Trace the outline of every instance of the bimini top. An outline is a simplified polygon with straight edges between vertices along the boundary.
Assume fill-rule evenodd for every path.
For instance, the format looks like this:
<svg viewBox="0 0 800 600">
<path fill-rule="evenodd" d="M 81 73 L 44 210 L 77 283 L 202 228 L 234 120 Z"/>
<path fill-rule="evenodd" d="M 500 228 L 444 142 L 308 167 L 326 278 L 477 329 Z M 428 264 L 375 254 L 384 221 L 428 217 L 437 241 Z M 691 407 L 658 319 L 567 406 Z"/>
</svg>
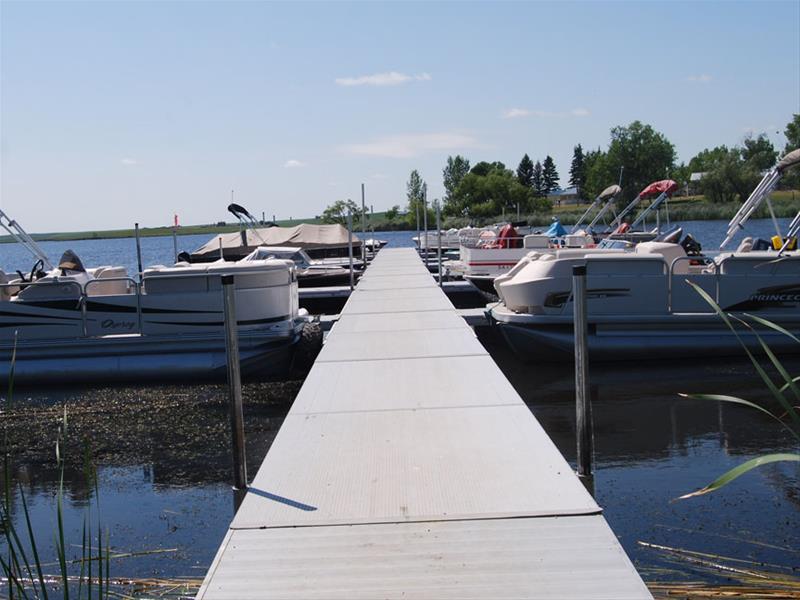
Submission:
<svg viewBox="0 0 800 600">
<path fill-rule="evenodd" d="M 192 253 L 193 259 L 205 256 L 211 256 L 219 253 L 220 245 L 220 239 L 223 250 L 230 249 L 249 248 L 246 253 L 259 246 L 291 246 L 306 249 L 313 248 L 339 247 L 348 245 L 348 230 L 340 224 L 323 225 L 302 224 L 292 227 L 277 227 L 261 228 L 254 230 L 246 230 L 246 244 L 243 244 L 241 232 L 233 232 L 216 236 Z M 353 244 L 360 244 L 360 239 L 353 234 Z"/>
<path fill-rule="evenodd" d="M 782 172 L 787 169 L 800 164 L 800 148 L 792 151 L 788 153 L 777 163 L 776 167 L 779 172 Z"/>
<path fill-rule="evenodd" d="M 670 195 L 678 189 L 679 185 L 674 180 L 665 180 L 657 181 L 650 184 L 640 192 L 639 197 L 642 198 L 656 197 L 663 193 Z"/>
<path fill-rule="evenodd" d="M 618 185 L 611 185 L 605 189 L 599 194 L 598 198 L 601 200 L 606 200 L 622 192 L 622 188 Z"/>
</svg>

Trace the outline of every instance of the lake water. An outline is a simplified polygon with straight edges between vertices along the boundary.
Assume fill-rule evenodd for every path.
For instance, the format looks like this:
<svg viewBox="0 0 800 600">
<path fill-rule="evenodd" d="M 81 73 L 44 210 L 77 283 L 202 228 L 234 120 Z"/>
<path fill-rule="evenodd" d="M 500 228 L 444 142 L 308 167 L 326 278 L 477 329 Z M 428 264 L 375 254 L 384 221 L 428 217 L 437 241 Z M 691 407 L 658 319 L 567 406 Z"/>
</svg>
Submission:
<svg viewBox="0 0 800 600">
<path fill-rule="evenodd" d="M 73 249 L 87 267 L 103 265 L 125 266 L 130 274 L 137 273 L 136 247 L 134 238 L 94 239 L 63 242 L 40 242 L 40 246 L 53 262 L 57 261 L 66 249 Z M 174 261 L 173 237 L 169 236 L 141 237 L 142 261 L 145 267 L 158 264 L 168 265 Z M 716 249 L 725 237 L 727 221 L 688 221 L 681 224 L 685 232 L 699 240 L 704 248 L 711 250 Z M 18 244 L 0 244 L 0 268 L 9 273 L 19 269 L 25 273 L 29 272 L 35 260 L 27 250 Z M 727 248 L 734 249 L 742 237 L 746 235 L 768 238 L 776 234 L 771 220 L 765 219 L 748 221 L 745 233 L 740 233 Z M 375 232 L 375 237 L 388 241 L 391 247 L 414 247 L 412 238 L 416 235 L 415 231 Z M 192 252 L 214 237 L 205 234 L 178 236 L 178 250 Z M 788 226 L 790 219 L 778 219 L 783 232 Z"/>
<path fill-rule="evenodd" d="M 682 501 L 675 498 L 709 483 L 725 470 L 764 453 L 797 451 L 797 444 L 768 417 L 745 407 L 681 399 L 680 392 L 730 394 L 761 402 L 770 401 L 751 364 L 740 361 L 687 362 L 676 356 L 674 360 L 591 366 L 596 452 L 596 498 L 610 524 L 646 581 L 699 581 L 723 583 L 731 576 L 640 542 L 736 558 L 735 565 L 792 575 L 800 562 L 800 468 L 783 464 L 764 466 L 714 494 Z M 12 407 L 4 406 L 2 421 L 15 456 L 12 480 L 20 485 L 12 499 L 12 516 L 17 526 L 24 526 L 20 489 L 26 497 L 45 563 L 54 561 L 55 498 L 58 476 L 54 463 L 54 450 L 63 404 L 68 406 L 69 426 L 61 450 L 68 457 L 65 481 L 65 528 L 72 556 L 78 559 L 86 508 L 92 505 L 92 520 L 97 518 L 96 498 L 82 471 L 82 455 L 88 447 L 98 467 L 99 519 L 109 530 L 112 552 L 136 554 L 111 561 L 111 576 L 137 578 L 203 578 L 233 516 L 225 386 L 187 384 L 183 385 L 17 390 Z M 574 377 L 571 365 L 533 365 L 520 362 L 491 329 L 479 327 L 479 338 L 570 463 L 575 461 Z M 245 385 L 245 422 L 249 475 L 254 476 L 302 382 Z M 67 247 L 75 249 L 89 264 L 136 264 L 133 240 L 92 241 L 41 244 L 53 257 Z M 144 263 L 167 263 L 172 253 L 172 238 L 143 238 Z M 724 236 L 725 222 L 699 222 L 684 225 L 707 247 L 715 247 Z M 32 262 L 11 245 L 0 245 L 0 265 L 4 267 Z M 413 232 L 377 232 L 393 246 L 410 246 Z M 750 233 L 767 238 L 772 232 L 771 221 L 750 222 Z M 209 236 L 180 237 L 180 248 L 190 250 L 202 244 Z M 791 374 L 800 375 L 800 363 L 787 363 Z M 52 563 L 45 572 L 58 572 Z"/>
</svg>

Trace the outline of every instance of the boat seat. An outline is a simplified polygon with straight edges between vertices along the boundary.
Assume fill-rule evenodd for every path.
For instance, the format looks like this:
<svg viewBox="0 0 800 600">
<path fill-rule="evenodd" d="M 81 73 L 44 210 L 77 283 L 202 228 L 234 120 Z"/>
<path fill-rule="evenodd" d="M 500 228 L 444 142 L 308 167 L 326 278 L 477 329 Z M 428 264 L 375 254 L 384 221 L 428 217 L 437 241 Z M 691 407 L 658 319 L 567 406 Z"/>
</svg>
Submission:
<svg viewBox="0 0 800 600">
<path fill-rule="evenodd" d="M 541 248 L 548 248 L 550 241 L 550 236 L 546 235 L 542 235 L 532 234 L 524 237 L 523 242 L 524 248 L 528 249 Z"/>
<path fill-rule="evenodd" d="M 114 267 L 110 266 L 102 266 L 93 270 L 94 279 L 87 282 L 85 289 L 87 296 L 125 295 L 131 293 L 130 281 L 120 279 L 128 276 L 126 268 L 121 266 Z"/>
<path fill-rule="evenodd" d="M 634 252 L 638 255 L 661 255 L 666 263 L 668 267 L 672 267 L 672 275 L 688 275 L 690 272 L 690 264 L 689 260 L 679 260 L 673 267 L 673 262 L 677 259 L 682 258 L 687 256 L 683 247 L 678 244 L 662 242 L 642 242 L 636 246 Z"/>
<path fill-rule="evenodd" d="M 741 242 L 737 248 L 735 252 L 740 253 L 751 252 L 753 248 L 753 237 L 745 237 Z"/>
<path fill-rule="evenodd" d="M 0 301 L 7 301 L 16 294 L 19 290 L 18 286 L 7 287 L 5 284 L 13 283 L 13 280 L 0 268 L 0 285 L 4 286 L 0 288 Z"/>
</svg>

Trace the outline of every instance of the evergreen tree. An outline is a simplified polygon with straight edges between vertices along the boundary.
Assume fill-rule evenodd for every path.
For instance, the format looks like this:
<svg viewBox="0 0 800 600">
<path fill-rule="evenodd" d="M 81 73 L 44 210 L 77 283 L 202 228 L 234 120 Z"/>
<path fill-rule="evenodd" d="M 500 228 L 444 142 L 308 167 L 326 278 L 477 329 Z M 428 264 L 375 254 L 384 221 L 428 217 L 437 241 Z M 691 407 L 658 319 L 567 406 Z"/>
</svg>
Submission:
<svg viewBox="0 0 800 600">
<path fill-rule="evenodd" d="M 417 210 L 419 209 L 420 222 L 423 217 L 423 199 L 426 192 L 426 185 L 416 169 L 411 172 L 407 185 L 407 197 L 408 201 L 407 216 L 408 222 L 412 224 L 416 224 Z"/>
<path fill-rule="evenodd" d="M 584 189 L 586 181 L 586 173 L 584 155 L 581 144 L 574 147 L 572 163 L 570 169 L 570 177 L 569 184 L 576 187 L 580 197 L 584 197 Z"/>
<path fill-rule="evenodd" d="M 544 196 L 555 190 L 558 189 L 559 177 L 555 164 L 551 156 L 547 155 L 542 165 L 543 169 L 542 177 L 543 181 Z"/>
<path fill-rule="evenodd" d="M 523 157 L 517 169 L 516 174 L 519 183 L 524 186 L 530 188 L 533 186 L 533 178 L 534 166 L 532 161 L 526 153 Z"/>
<path fill-rule="evenodd" d="M 532 181 L 532 185 L 534 192 L 534 197 L 542 197 L 546 196 L 546 192 L 544 188 L 543 168 L 541 163 L 537 161 L 533 168 Z"/>
<path fill-rule="evenodd" d="M 459 155 L 454 156 L 456 157 L 448 156 L 447 163 L 443 171 L 443 183 L 446 191 L 444 199 L 445 204 L 452 198 L 459 184 L 463 178 L 470 170 L 470 165 L 469 160 Z"/>
</svg>

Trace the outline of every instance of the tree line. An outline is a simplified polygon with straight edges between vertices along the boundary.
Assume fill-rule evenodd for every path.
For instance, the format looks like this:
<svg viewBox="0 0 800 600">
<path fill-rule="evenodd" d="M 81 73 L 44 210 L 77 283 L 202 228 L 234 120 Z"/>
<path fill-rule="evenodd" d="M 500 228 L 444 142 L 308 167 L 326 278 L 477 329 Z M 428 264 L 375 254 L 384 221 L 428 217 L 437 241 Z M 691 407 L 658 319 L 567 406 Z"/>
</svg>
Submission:
<svg viewBox="0 0 800 600">
<path fill-rule="evenodd" d="M 747 136 L 740 145 L 729 147 L 722 145 L 703 150 L 686 163 L 678 163 L 674 146 L 664 134 L 637 120 L 627 125 L 611 128 L 608 148 L 585 151 L 580 143 L 574 146 L 568 184 L 576 188 L 581 199 L 588 202 L 610 185 L 619 184 L 623 189 L 621 202 L 628 202 L 650 183 L 663 179 L 674 179 L 682 189 L 702 194 L 713 203 L 743 201 L 757 184 L 763 172 L 776 164 L 779 152 L 765 134 Z M 441 200 L 443 215 L 465 217 L 492 217 L 519 211 L 526 214 L 549 212 L 553 207 L 547 196 L 559 188 L 559 174 L 551 155 L 535 162 L 525 153 L 515 171 L 503 163 L 482 161 L 472 165 L 464 155 L 448 156 L 442 174 L 445 192 Z M 406 220 L 413 225 L 427 195 L 427 185 L 417 170 L 412 170 L 406 186 Z M 788 142 L 780 155 L 800 147 L 800 114 L 795 114 L 783 130 Z M 356 204 L 338 201 L 322 214 L 341 223 L 347 208 L 358 214 Z M 800 189 L 800 169 L 783 177 L 782 188 Z M 692 190 L 688 186 L 691 173 L 703 174 Z M 391 208 L 392 220 L 399 215 L 399 205 Z M 430 222 L 433 217 L 432 202 L 427 202 Z"/>
</svg>

